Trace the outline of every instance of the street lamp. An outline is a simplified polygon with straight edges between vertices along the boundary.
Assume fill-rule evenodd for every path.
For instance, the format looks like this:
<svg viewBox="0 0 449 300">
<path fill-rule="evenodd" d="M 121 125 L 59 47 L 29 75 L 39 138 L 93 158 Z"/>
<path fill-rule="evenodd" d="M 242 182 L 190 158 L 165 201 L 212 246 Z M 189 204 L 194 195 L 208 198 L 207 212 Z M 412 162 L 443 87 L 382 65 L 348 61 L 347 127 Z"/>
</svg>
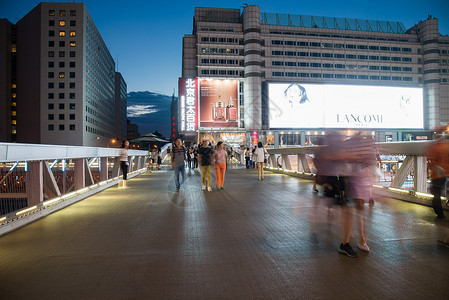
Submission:
<svg viewBox="0 0 449 300">
<path fill-rule="evenodd" d="M 109 148 L 111 144 L 115 144 L 116 142 L 115 138 L 114 140 L 113 138 L 110 142 L 109 144 L 108 142 L 108 148 Z"/>
</svg>

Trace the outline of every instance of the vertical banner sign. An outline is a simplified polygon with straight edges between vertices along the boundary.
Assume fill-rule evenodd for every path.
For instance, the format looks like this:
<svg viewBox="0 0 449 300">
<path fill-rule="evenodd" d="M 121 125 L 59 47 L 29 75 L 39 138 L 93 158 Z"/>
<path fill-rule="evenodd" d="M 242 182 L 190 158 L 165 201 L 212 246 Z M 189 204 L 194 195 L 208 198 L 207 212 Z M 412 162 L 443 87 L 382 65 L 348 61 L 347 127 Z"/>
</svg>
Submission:
<svg viewBox="0 0 449 300">
<path fill-rule="evenodd" d="M 198 101 L 197 97 L 198 93 L 198 81 L 195 77 L 194 79 L 188 78 L 179 78 L 179 116 L 180 132 L 195 132 L 198 127 Z"/>
<path fill-rule="evenodd" d="M 251 133 L 252 145 L 257 145 L 259 140 L 258 133 L 257 131 L 254 131 Z"/>
</svg>

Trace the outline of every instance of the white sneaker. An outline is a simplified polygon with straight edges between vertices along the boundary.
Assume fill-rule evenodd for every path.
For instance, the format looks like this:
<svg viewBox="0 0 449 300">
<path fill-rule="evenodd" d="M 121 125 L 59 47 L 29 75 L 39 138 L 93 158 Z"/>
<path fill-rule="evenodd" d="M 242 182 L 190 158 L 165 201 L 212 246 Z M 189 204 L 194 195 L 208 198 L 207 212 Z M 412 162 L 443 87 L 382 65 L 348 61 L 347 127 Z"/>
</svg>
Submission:
<svg viewBox="0 0 449 300">
<path fill-rule="evenodd" d="M 212 190 L 212 189 L 209 185 L 207 189 L 210 193 Z"/>
<path fill-rule="evenodd" d="M 202 191 L 205 191 L 206 190 L 206 186 L 204 184 L 202 187 Z"/>
<path fill-rule="evenodd" d="M 358 248 L 363 251 L 368 252 L 370 252 L 370 249 L 366 243 L 364 244 L 358 244 Z"/>
</svg>

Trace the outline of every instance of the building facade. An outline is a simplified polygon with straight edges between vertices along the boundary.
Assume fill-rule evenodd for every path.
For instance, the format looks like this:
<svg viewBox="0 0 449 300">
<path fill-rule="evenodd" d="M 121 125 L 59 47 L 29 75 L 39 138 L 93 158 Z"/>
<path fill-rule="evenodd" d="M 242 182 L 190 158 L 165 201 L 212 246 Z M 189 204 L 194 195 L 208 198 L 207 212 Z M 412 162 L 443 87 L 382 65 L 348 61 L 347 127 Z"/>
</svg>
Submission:
<svg viewBox="0 0 449 300">
<path fill-rule="evenodd" d="M 13 65 L 15 65 L 16 57 L 16 53 L 15 26 L 6 19 L 0 19 L 0 100 L 0 141 L 10 142 L 15 141 L 16 127 L 17 122 L 16 117 L 16 81 Z"/>
<path fill-rule="evenodd" d="M 200 102 L 204 91 L 200 84 L 205 80 L 236 80 L 243 86 L 239 101 L 240 125 L 234 128 L 234 132 L 246 131 L 246 143 L 251 138 L 250 133 L 255 131 L 269 143 L 304 144 L 331 129 L 338 129 L 349 133 L 351 129 L 362 129 L 380 141 L 430 138 L 433 128 L 449 123 L 449 37 L 438 33 L 438 19 L 430 17 L 407 30 L 401 22 L 394 22 L 268 13 L 261 13 L 259 6 L 247 6 L 242 9 L 195 8 L 193 33 L 183 37 L 183 53 L 182 78 L 198 78 L 199 91 L 198 98 Z M 296 89 L 335 86 L 347 86 L 351 89 L 358 87 L 370 87 L 364 90 L 380 94 L 401 91 L 414 93 L 421 88 L 421 98 L 414 107 L 421 111 L 421 123 L 411 125 L 398 123 L 375 125 L 365 125 L 359 128 L 355 125 L 338 126 L 307 122 L 303 125 L 299 122 L 273 122 L 273 116 L 276 103 L 272 98 L 276 84 L 294 85 Z M 380 112 L 396 109 L 379 100 L 379 113 L 367 117 L 383 120 Z M 224 130 L 203 127 L 200 121 L 197 129 L 201 134 L 210 131 L 219 134 Z M 402 96 L 399 102 L 402 113 L 410 101 Z M 355 113 L 350 113 L 351 118 L 356 119 Z M 413 113 L 404 112 L 409 118 Z M 329 103 L 330 99 L 324 99 L 323 103 Z M 287 99 L 287 88 L 285 88 L 285 99 Z M 309 95 L 308 103 L 313 101 Z"/>
<path fill-rule="evenodd" d="M 10 114 L 16 118 L 16 124 L 11 120 L 12 126 L 16 126 L 16 142 L 92 146 L 106 146 L 113 138 L 126 137 L 126 83 L 121 75 L 115 72 L 115 63 L 91 17 L 83 3 L 40 3 L 16 24 L 17 39 L 17 58 L 17 64 L 12 66 L 12 74 L 16 74 L 16 82 L 10 84 L 17 89 L 12 92 L 11 98 L 16 97 L 17 111 Z M 14 132 L 12 127 L 9 131 Z"/>
</svg>

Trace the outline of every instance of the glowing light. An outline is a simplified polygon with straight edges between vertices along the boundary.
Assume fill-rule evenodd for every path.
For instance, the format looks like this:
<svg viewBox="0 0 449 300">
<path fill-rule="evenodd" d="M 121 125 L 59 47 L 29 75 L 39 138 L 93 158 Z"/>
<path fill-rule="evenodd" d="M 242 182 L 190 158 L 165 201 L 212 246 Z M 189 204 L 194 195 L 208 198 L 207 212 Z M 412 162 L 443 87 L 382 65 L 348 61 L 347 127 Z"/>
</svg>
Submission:
<svg viewBox="0 0 449 300">
<path fill-rule="evenodd" d="M 31 207 L 27 209 L 20 211 L 16 213 L 16 216 L 23 214 L 36 209 L 37 208 L 37 204 L 36 206 Z"/>
<path fill-rule="evenodd" d="M 63 199 L 60 197 L 57 198 L 43 202 L 43 206 L 47 206 L 51 204 L 59 201 Z"/>
<path fill-rule="evenodd" d="M 0 222 L 1 222 L 5 221 L 7 217 L 2 217 L 1 219 L 0 217 Z"/>
<path fill-rule="evenodd" d="M 407 194 L 409 194 L 409 191 L 396 188 L 389 187 L 389 190 L 402 193 Z"/>
</svg>

